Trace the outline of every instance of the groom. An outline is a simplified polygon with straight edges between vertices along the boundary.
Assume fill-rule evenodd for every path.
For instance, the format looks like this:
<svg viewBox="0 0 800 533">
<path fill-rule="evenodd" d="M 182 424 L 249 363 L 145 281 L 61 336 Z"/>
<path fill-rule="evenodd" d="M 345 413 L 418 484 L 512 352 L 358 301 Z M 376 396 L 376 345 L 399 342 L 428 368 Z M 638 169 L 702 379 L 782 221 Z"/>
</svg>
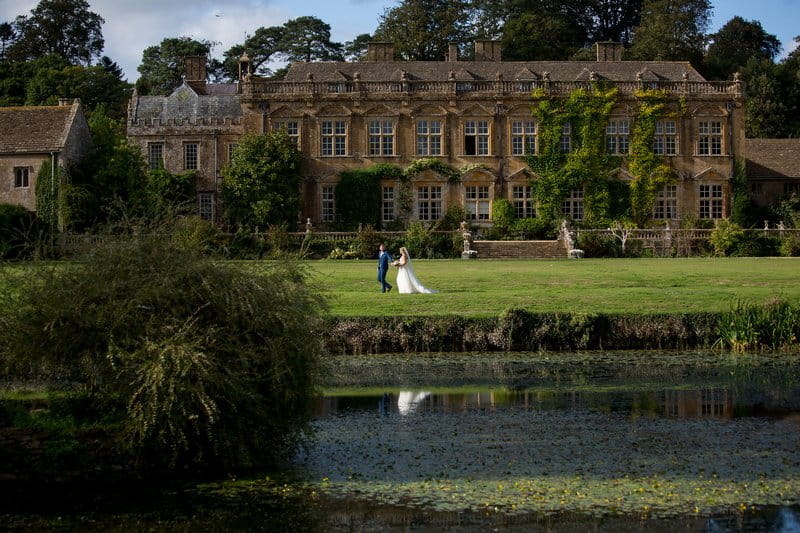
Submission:
<svg viewBox="0 0 800 533">
<path fill-rule="evenodd" d="M 386 252 L 384 244 L 380 244 L 379 248 L 378 265 L 378 280 L 381 284 L 382 289 L 382 293 L 391 291 L 392 287 L 385 279 L 392 259 L 390 254 Z"/>
</svg>

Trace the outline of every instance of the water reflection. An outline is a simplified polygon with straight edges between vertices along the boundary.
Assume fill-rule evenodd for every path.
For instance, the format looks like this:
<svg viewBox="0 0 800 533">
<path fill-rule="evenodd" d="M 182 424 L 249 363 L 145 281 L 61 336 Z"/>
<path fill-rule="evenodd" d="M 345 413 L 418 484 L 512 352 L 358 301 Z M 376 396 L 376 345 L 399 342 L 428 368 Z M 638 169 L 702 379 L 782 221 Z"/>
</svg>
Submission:
<svg viewBox="0 0 800 533">
<path fill-rule="evenodd" d="M 387 391 L 380 395 L 330 395 L 318 399 L 317 416 L 324 416 L 352 410 L 372 410 L 376 408 L 383 414 L 397 413 L 407 415 L 422 412 L 453 413 L 510 408 L 518 408 L 536 410 L 587 410 L 623 413 L 640 416 L 688 419 L 726 419 L 745 416 L 773 416 L 782 417 L 800 413 L 798 406 L 787 405 L 785 401 L 771 401 L 769 396 L 762 395 L 757 398 L 737 394 L 727 386 L 697 389 L 670 389 L 651 391 L 566 391 L 516 390 L 504 388 L 446 392 L 432 392 L 424 390 Z"/>
</svg>

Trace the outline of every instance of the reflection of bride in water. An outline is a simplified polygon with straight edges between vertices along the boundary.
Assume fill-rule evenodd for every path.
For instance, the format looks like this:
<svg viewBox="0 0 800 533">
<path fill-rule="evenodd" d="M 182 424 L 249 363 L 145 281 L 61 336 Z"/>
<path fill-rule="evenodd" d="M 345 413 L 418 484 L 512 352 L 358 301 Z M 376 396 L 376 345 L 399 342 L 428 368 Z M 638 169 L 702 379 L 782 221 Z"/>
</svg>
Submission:
<svg viewBox="0 0 800 533">
<path fill-rule="evenodd" d="M 398 410 L 400 414 L 409 414 L 415 410 L 421 402 L 432 393 L 429 392 L 400 391 L 398 398 Z"/>
<path fill-rule="evenodd" d="M 391 263 L 398 267 L 398 272 L 396 282 L 398 292 L 403 294 L 420 293 L 434 293 L 439 292 L 425 287 L 421 283 L 417 278 L 414 271 L 409 253 L 405 247 L 401 247 L 400 250 L 401 255 L 398 261 Z"/>
</svg>

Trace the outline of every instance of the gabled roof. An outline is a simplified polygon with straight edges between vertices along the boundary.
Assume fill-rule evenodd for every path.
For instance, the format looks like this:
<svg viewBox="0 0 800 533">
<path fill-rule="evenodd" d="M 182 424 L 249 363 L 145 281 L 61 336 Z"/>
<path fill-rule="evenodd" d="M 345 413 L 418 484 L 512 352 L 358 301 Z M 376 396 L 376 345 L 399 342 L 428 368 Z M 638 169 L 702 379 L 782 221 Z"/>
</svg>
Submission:
<svg viewBox="0 0 800 533">
<path fill-rule="evenodd" d="M 800 139 L 794 138 L 792 139 L 745 139 L 744 148 L 745 152 L 747 177 L 751 179 L 766 178 L 800 178 Z"/>
<path fill-rule="evenodd" d="M 447 81 L 451 71 L 463 74 L 468 73 L 471 79 L 491 81 L 497 79 L 497 74 L 501 74 L 504 80 L 526 79 L 518 76 L 521 72 L 535 74 L 530 79 L 541 79 L 546 71 L 551 81 L 572 81 L 578 79 L 585 72 L 594 72 L 598 78 L 613 81 L 636 81 L 638 72 L 646 72 L 648 78 L 681 81 L 685 72 L 688 81 L 706 81 L 688 62 L 648 61 L 483 61 L 460 61 L 456 62 L 438 61 L 364 61 L 360 62 L 293 62 L 283 80 L 298 82 L 307 81 L 309 74 L 313 75 L 313 81 L 324 82 L 340 81 L 342 74 L 352 76 L 359 72 L 362 81 L 400 81 L 398 71 L 406 71 L 411 79 L 434 81 Z"/>
<path fill-rule="evenodd" d="M 80 103 L 76 102 L 71 105 L 47 106 L 0 107 L 0 154 L 23 154 L 30 153 L 37 154 L 55 152 L 59 152 L 63 149 L 72 126 L 81 109 Z"/>
<path fill-rule="evenodd" d="M 133 121 L 145 119 L 158 119 L 165 121 L 172 119 L 184 119 L 195 120 L 199 118 L 211 118 L 242 117 L 242 112 L 238 96 L 235 92 L 227 94 L 214 88 L 213 94 L 199 94 L 185 81 L 168 96 L 134 96 L 128 119 Z M 235 84 L 227 84 L 235 88 Z"/>
</svg>

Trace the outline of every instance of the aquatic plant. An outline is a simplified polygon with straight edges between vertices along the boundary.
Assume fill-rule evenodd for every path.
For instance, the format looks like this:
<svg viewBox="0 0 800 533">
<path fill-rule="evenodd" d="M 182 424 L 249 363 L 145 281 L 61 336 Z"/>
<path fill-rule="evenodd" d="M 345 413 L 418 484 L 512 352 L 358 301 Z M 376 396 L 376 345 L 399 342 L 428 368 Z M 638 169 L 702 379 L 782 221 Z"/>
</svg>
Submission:
<svg viewBox="0 0 800 533">
<path fill-rule="evenodd" d="M 736 352 L 741 353 L 749 351 L 778 350 L 796 347 L 800 333 L 800 306 L 782 299 L 777 299 L 761 305 L 737 300 L 732 309 L 720 317 L 719 324 L 720 337 L 717 344 Z"/>
</svg>

